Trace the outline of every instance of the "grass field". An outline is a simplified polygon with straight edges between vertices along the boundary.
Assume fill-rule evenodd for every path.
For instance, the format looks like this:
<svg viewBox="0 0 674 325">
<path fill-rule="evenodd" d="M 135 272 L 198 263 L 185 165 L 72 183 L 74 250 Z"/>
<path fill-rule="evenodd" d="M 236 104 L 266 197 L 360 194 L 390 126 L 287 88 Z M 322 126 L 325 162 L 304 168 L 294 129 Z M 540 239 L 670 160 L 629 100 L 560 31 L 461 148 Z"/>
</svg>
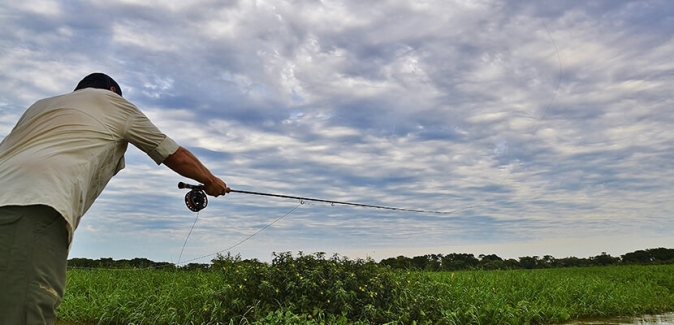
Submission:
<svg viewBox="0 0 674 325">
<path fill-rule="evenodd" d="M 66 297 L 58 310 L 60 324 L 385 324 L 542 324 L 559 323 L 574 319 L 663 313 L 674 310 L 674 265 L 646 266 L 618 266 L 532 270 L 437 272 L 398 271 L 377 265 L 374 261 L 352 260 L 335 256 L 328 258 L 320 254 L 293 256 L 281 253 L 270 263 L 243 261 L 231 256 L 222 258 L 208 271 L 195 271 L 136 269 L 69 269 Z"/>
</svg>

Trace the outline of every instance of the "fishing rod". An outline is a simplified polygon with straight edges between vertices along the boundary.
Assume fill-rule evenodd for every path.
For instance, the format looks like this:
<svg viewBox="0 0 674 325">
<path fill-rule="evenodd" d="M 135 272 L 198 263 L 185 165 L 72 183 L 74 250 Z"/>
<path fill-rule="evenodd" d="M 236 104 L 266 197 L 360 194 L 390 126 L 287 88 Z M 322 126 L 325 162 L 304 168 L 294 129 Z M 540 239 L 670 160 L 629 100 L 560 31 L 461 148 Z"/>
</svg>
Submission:
<svg viewBox="0 0 674 325">
<path fill-rule="evenodd" d="M 252 195 L 272 197 L 299 200 L 301 204 L 305 201 L 328 203 L 332 205 L 341 205 L 380 209 L 418 213 L 439 214 L 450 214 L 460 210 L 448 211 L 435 211 L 415 209 L 410 209 L 386 206 L 365 204 L 341 201 L 287 195 L 267 193 L 230 189 L 230 193 L 236 193 Z M 192 212 L 197 212 L 207 207 L 208 202 L 207 195 L 205 194 L 203 185 L 193 185 L 182 182 L 178 182 L 178 189 L 191 189 L 185 196 L 185 204 Z M 469 208 L 459 209 L 464 210 Z"/>
</svg>

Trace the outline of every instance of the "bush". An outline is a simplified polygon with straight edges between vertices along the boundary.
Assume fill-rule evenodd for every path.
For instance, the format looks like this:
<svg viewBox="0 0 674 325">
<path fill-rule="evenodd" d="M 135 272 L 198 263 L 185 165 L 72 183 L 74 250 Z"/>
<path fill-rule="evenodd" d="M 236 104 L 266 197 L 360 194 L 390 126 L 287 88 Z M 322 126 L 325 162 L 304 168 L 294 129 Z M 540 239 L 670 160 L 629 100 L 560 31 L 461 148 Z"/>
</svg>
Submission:
<svg viewBox="0 0 674 325">
<path fill-rule="evenodd" d="M 221 273 L 226 285 L 214 294 L 216 300 L 233 305 L 236 309 L 232 311 L 232 317 L 239 315 L 250 315 L 254 320 L 275 311 L 282 310 L 297 315 L 306 315 L 319 320 L 329 317 L 333 320 L 341 318 L 352 320 L 367 319 L 371 321 L 384 320 L 385 316 L 382 312 L 387 310 L 394 301 L 398 273 L 379 265 L 371 260 L 351 260 L 336 255 L 326 259 L 324 253 L 305 255 L 300 252 L 296 258 L 290 253 L 275 253 L 270 265 L 252 261 L 241 261 L 238 256 L 219 256 L 213 262 L 213 270 Z"/>
</svg>

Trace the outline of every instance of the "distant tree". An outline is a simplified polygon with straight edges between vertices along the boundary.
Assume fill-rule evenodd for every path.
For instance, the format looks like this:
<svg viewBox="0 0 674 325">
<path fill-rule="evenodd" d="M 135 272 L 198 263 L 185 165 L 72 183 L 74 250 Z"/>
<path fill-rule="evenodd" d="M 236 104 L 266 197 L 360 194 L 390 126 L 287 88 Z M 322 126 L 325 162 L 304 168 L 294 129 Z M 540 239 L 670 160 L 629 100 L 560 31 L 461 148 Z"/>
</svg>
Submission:
<svg viewBox="0 0 674 325">
<path fill-rule="evenodd" d="M 529 269 L 534 269 L 539 268 L 541 263 L 539 257 L 537 256 L 532 256 L 534 257 L 528 256 L 524 256 L 526 257 L 520 257 L 519 260 L 519 264 L 522 268 Z"/>
<path fill-rule="evenodd" d="M 441 270 L 442 259 L 443 255 L 441 254 L 429 254 L 431 255 L 426 255 L 428 260 L 428 262 L 426 265 L 425 270 L 430 271 L 437 271 Z"/>
<path fill-rule="evenodd" d="M 589 266 L 590 264 L 588 260 L 586 259 L 579 258 L 575 257 L 565 257 L 567 258 L 562 258 L 557 260 L 557 267 L 580 267 Z"/>
<path fill-rule="evenodd" d="M 176 268 L 176 267 L 173 263 L 165 262 L 155 262 L 153 267 L 154 269 L 171 270 L 175 270 Z"/>
<path fill-rule="evenodd" d="M 97 267 L 100 268 L 115 268 L 116 264 L 114 260 L 111 258 L 101 258 L 97 260 Z"/>
<path fill-rule="evenodd" d="M 510 258 L 503 261 L 503 269 L 510 270 L 522 268 L 518 260 Z"/>
<path fill-rule="evenodd" d="M 620 263 L 621 259 L 618 257 L 613 257 L 605 252 L 602 252 L 601 254 L 591 258 L 589 259 L 591 260 L 593 265 L 601 266 L 616 265 Z"/>
<path fill-rule="evenodd" d="M 638 250 L 633 252 L 625 254 L 621 256 L 623 263 L 628 264 L 650 264 L 654 259 L 652 255 L 648 251 L 642 250 Z"/>
<path fill-rule="evenodd" d="M 482 254 L 479 255 L 480 262 L 500 261 L 502 261 L 504 260 L 495 254 L 490 254 L 488 255 Z"/>
<path fill-rule="evenodd" d="M 459 253 L 452 253 L 446 255 L 442 257 L 442 270 L 464 270 L 475 269 L 479 265 L 479 261 L 473 254 Z"/>
<path fill-rule="evenodd" d="M 429 261 L 426 254 L 423 256 L 416 256 L 411 259 L 411 263 L 413 268 L 420 270 L 425 270 L 427 265 Z"/>
<path fill-rule="evenodd" d="M 97 267 L 97 262 L 91 259 L 85 258 L 75 258 L 68 260 L 68 264 L 67 262 L 68 267 L 81 268 L 93 268 Z"/>
<path fill-rule="evenodd" d="M 481 260 L 479 267 L 484 270 L 498 270 L 507 269 L 503 260 L 490 260 L 492 261 L 482 262 Z"/>
<path fill-rule="evenodd" d="M 645 250 L 651 255 L 653 261 L 664 262 L 674 262 L 674 249 L 670 249 L 659 247 L 661 248 L 649 249 Z"/>
<path fill-rule="evenodd" d="M 411 269 L 413 266 L 411 259 L 408 258 L 404 256 L 401 255 L 394 258 L 388 258 L 381 261 L 380 262 L 381 265 L 385 265 L 389 266 L 394 269 Z"/>
<path fill-rule="evenodd" d="M 152 261 L 148 259 L 144 258 L 135 258 L 129 261 L 128 262 L 129 266 L 133 268 L 153 268 L 155 263 Z"/>
<path fill-rule="evenodd" d="M 556 267 L 557 265 L 557 261 L 553 256 L 549 255 L 545 255 L 539 262 L 538 267 L 541 268 L 549 268 Z"/>
<path fill-rule="evenodd" d="M 210 264 L 196 263 L 190 263 L 179 268 L 182 270 L 187 271 L 206 271 L 210 270 L 211 265 Z"/>
<path fill-rule="evenodd" d="M 502 269 L 506 268 L 504 266 L 503 259 L 498 256 L 494 254 L 484 255 L 486 254 L 481 254 L 477 257 L 479 257 L 479 268 L 486 270 L 493 270 Z"/>
</svg>

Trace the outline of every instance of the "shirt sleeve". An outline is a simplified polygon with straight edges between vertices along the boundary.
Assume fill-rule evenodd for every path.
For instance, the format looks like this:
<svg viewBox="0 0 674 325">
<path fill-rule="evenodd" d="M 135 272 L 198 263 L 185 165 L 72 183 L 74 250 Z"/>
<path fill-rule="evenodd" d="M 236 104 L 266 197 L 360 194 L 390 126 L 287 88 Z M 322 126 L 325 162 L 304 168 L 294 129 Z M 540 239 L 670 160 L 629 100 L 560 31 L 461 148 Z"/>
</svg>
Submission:
<svg viewBox="0 0 674 325">
<path fill-rule="evenodd" d="M 132 113 L 127 121 L 125 136 L 126 140 L 148 155 L 159 165 L 169 156 L 177 151 L 179 146 L 175 141 L 163 133 L 138 109 L 134 105 Z"/>
<path fill-rule="evenodd" d="M 153 150 L 147 153 L 158 165 L 162 163 L 166 158 L 174 153 L 178 150 L 179 146 L 176 142 L 167 136 L 165 136 L 164 140 Z"/>
</svg>

